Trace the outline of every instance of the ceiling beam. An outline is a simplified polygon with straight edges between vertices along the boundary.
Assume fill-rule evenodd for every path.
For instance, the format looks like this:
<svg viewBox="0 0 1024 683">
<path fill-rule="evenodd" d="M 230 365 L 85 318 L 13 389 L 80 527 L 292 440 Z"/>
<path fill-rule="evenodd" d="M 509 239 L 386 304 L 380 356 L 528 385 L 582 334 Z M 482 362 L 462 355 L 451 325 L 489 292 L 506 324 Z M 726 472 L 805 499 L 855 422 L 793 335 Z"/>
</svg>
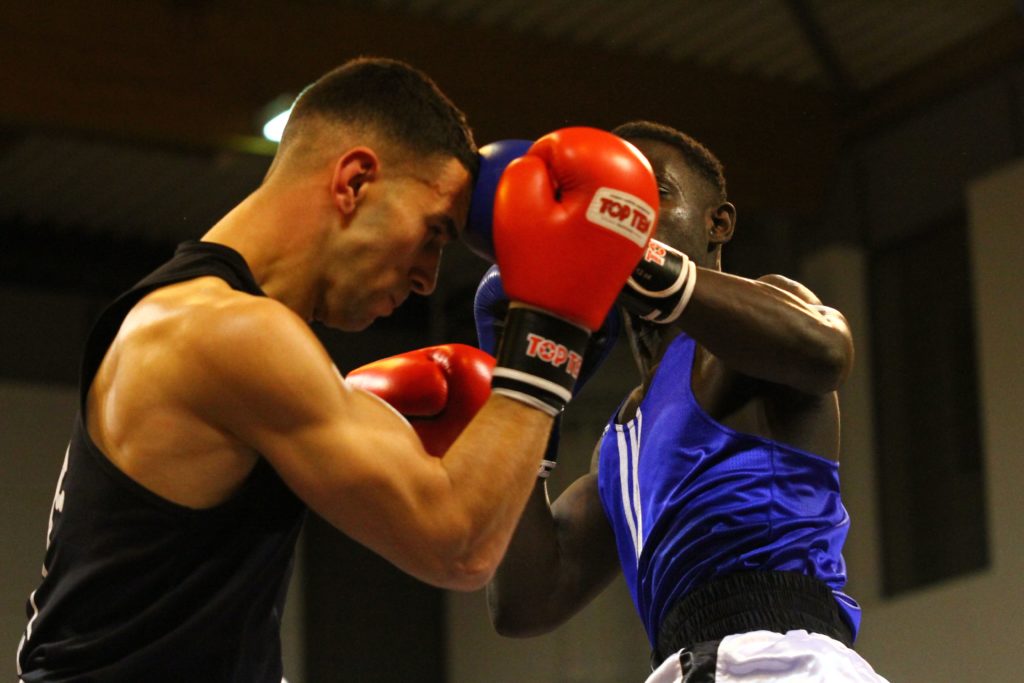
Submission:
<svg viewBox="0 0 1024 683">
<path fill-rule="evenodd" d="M 814 8 L 805 0 L 783 0 L 798 27 L 828 78 L 835 92 L 848 107 L 856 101 L 858 88 L 855 80 L 847 69 L 824 29 Z"/>
</svg>

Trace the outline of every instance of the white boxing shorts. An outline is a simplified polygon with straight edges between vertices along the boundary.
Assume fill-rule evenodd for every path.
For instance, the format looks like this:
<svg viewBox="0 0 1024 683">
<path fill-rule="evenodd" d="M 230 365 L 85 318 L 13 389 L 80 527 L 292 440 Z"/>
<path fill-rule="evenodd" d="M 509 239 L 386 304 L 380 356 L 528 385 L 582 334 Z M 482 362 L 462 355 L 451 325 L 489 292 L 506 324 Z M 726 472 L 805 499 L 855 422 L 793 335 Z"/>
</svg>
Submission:
<svg viewBox="0 0 1024 683">
<path fill-rule="evenodd" d="M 795 683 L 799 682 L 828 683 L 889 683 L 853 650 L 827 636 L 800 630 L 793 630 L 784 634 L 768 631 L 756 631 L 729 636 L 719 641 L 699 643 L 692 648 L 686 648 L 669 657 L 647 678 L 646 683 Z"/>
</svg>

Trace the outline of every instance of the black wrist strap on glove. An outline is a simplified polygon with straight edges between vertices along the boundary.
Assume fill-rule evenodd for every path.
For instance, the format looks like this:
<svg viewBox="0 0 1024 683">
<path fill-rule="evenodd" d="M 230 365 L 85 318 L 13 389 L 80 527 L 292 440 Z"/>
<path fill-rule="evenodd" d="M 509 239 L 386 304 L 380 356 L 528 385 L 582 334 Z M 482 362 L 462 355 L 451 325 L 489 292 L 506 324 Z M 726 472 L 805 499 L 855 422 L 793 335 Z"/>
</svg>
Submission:
<svg viewBox="0 0 1024 683">
<path fill-rule="evenodd" d="M 652 239 L 643 257 L 630 276 L 618 299 L 628 310 L 646 320 L 661 324 L 667 324 L 676 320 L 685 308 L 692 294 L 696 279 L 696 266 L 685 254 Z"/>
<path fill-rule="evenodd" d="M 572 396 L 572 390 L 580 371 L 583 356 L 590 334 L 587 330 L 558 317 L 535 309 L 513 306 L 508 312 L 492 378 L 492 391 L 531 405 L 553 416 L 558 415 Z"/>
</svg>

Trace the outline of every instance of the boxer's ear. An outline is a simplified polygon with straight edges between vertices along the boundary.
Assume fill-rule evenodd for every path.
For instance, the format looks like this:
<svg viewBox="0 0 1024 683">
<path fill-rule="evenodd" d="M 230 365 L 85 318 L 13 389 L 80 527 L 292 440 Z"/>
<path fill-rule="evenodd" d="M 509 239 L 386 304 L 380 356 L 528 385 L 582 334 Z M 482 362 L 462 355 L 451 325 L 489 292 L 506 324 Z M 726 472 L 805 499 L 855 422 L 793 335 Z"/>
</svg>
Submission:
<svg viewBox="0 0 1024 683">
<path fill-rule="evenodd" d="M 348 150 L 338 158 L 334 168 L 331 187 L 335 204 L 342 213 L 347 214 L 353 213 L 361 200 L 364 187 L 367 183 L 376 179 L 379 171 L 379 158 L 373 150 L 364 146 L 357 146 Z"/>
<path fill-rule="evenodd" d="M 731 240 L 735 228 L 737 212 L 735 206 L 730 202 L 724 202 L 710 210 L 710 220 L 711 224 L 710 228 L 709 241 L 710 244 L 723 244 Z"/>
</svg>

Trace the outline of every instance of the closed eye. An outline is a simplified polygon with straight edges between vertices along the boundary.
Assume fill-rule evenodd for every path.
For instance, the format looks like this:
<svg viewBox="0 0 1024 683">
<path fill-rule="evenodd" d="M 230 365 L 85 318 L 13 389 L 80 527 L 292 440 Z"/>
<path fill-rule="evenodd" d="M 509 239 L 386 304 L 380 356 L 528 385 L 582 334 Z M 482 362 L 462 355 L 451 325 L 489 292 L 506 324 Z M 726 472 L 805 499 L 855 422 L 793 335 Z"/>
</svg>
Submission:
<svg viewBox="0 0 1024 683">
<path fill-rule="evenodd" d="M 444 247 L 450 240 L 446 231 L 441 225 L 432 225 L 430 231 L 429 242 L 438 247 Z"/>
<path fill-rule="evenodd" d="M 457 239 L 458 233 L 452 220 L 448 217 L 442 217 L 429 223 L 429 241 L 438 243 L 442 247 L 448 243 Z"/>
</svg>

